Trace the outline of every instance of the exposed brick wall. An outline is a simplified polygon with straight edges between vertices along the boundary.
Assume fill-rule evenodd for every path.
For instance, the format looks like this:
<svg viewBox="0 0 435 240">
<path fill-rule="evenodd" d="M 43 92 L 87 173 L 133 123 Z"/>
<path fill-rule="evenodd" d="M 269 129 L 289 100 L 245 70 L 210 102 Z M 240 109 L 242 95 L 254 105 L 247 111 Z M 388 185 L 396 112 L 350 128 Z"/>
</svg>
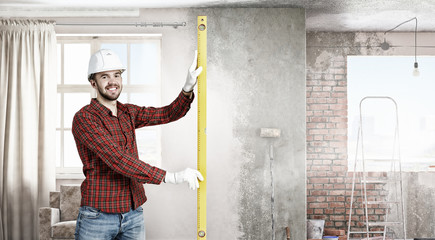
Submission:
<svg viewBox="0 0 435 240">
<path fill-rule="evenodd" d="M 315 72 L 311 71 L 307 72 L 307 175 L 307 215 L 308 219 L 326 219 L 325 225 L 331 227 L 344 228 L 346 220 L 346 187 L 347 183 L 346 179 L 347 165 L 347 102 L 346 59 L 340 55 L 331 59 L 330 67 L 322 72 Z"/>
<path fill-rule="evenodd" d="M 329 57 L 321 56 L 328 61 L 321 61 L 322 67 L 307 67 L 307 86 L 306 90 L 307 100 L 307 171 L 307 219 L 325 219 L 325 227 L 347 230 L 352 186 L 352 173 L 348 173 L 347 150 L 347 95 L 346 54 L 335 54 L 331 51 Z M 382 185 L 376 184 L 367 184 L 369 201 L 384 199 L 385 193 Z M 371 221 L 384 220 L 385 206 L 371 205 L 368 210 Z M 363 206 L 359 204 L 353 206 L 353 224 L 365 221 Z M 355 200 L 359 203 L 363 202 L 360 192 L 361 184 L 357 184 L 355 191 Z M 371 175 L 381 177 L 384 173 L 371 173 Z M 359 228 L 365 226 L 358 223 Z M 309 55 L 309 50 L 306 57 L 313 57 Z"/>
</svg>

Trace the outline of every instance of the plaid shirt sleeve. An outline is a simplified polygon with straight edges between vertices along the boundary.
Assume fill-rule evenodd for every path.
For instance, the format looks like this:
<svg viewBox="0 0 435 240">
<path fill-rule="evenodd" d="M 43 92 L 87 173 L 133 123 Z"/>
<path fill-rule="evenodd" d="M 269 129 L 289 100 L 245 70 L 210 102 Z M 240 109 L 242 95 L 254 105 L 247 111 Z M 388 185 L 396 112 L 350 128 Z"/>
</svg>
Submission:
<svg viewBox="0 0 435 240">
<path fill-rule="evenodd" d="M 181 92 L 175 100 L 171 104 L 164 107 L 159 108 L 149 107 L 142 107 L 130 108 L 130 112 L 134 115 L 135 128 L 140 128 L 146 126 L 150 126 L 154 125 L 165 124 L 179 119 L 186 115 L 186 114 L 190 108 L 190 105 L 194 99 L 194 93 L 190 98 L 186 96 Z M 131 107 L 135 105 L 127 105 Z"/>
</svg>

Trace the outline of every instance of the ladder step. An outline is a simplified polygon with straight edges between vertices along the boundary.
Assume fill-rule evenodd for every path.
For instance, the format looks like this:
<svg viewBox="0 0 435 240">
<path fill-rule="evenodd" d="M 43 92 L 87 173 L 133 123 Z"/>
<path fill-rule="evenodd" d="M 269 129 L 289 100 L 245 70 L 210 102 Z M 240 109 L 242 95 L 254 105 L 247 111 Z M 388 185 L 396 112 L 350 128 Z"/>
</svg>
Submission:
<svg viewBox="0 0 435 240">
<path fill-rule="evenodd" d="M 366 157 L 365 159 L 362 160 L 371 161 L 387 162 L 400 162 L 400 159 L 382 158 L 378 158 L 374 159 L 370 158 L 367 159 Z"/>
<path fill-rule="evenodd" d="M 353 234 L 367 234 L 367 232 L 368 231 L 351 231 L 348 233 Z M 382 234 L 385 232 L 381 231 L 369 231 L 368 233 L 371 234 Z"/>
<path fill-rule="evenodd" d="M 388 179 L 390 180 L 365 180 L 365 181 L 363 180 L 360 182 L 365 183 L 391 183 L 400 182 L 400 180 L 394 180 Z"/>
<path fill-rule="evenodd" d="M 387 226 L 396 225 L 403 224 L 400 222 L 369 222 L 368 225 L 371 226 Z"/>
<path fill-rule="evenodd" d="M 401 202 L 397 201 L 368 201 L 367 204 L 398 204 Z"/>
</svg>

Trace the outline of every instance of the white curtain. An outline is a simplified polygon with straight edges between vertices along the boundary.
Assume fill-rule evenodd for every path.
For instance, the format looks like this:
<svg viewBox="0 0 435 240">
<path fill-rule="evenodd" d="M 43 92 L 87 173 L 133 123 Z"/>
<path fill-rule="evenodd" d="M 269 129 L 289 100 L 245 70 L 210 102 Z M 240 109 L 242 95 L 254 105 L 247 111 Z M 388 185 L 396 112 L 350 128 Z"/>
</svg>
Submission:
<svg viewBox="0 0 435 240">
<path fill-rule="evenodd" d="M 53 22 L 34 20 L 0 20 L 0 153 L 0 205 L 1 239 L 10 240 L 38 239 L 38 209 L 42 206 L 48 206 L 49 192 L 55 190 L 55 151 L 56 91 L 56 39 Z"/>
</svg>

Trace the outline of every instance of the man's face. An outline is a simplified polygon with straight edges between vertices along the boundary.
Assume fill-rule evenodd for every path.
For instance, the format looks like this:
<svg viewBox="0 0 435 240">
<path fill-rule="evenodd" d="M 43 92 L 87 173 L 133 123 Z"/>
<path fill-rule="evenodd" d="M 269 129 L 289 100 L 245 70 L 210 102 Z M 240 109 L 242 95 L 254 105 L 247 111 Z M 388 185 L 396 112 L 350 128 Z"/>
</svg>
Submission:
<svg viewBox="0 0 435 240">
<path fill-rule="evenodd" d="M 98 90 L 99 94 L 105 99 L 111 101 L 117 100 L 117 99 L 121 93 L 122 89 L 122 82 L 121 71 L 117 70 L 112 70 L 114 71 L 109 71 L 97 73 L 95 74 L 94 79 L 91 79 L 91 84 L 94 88 Z"/>
</svg>

